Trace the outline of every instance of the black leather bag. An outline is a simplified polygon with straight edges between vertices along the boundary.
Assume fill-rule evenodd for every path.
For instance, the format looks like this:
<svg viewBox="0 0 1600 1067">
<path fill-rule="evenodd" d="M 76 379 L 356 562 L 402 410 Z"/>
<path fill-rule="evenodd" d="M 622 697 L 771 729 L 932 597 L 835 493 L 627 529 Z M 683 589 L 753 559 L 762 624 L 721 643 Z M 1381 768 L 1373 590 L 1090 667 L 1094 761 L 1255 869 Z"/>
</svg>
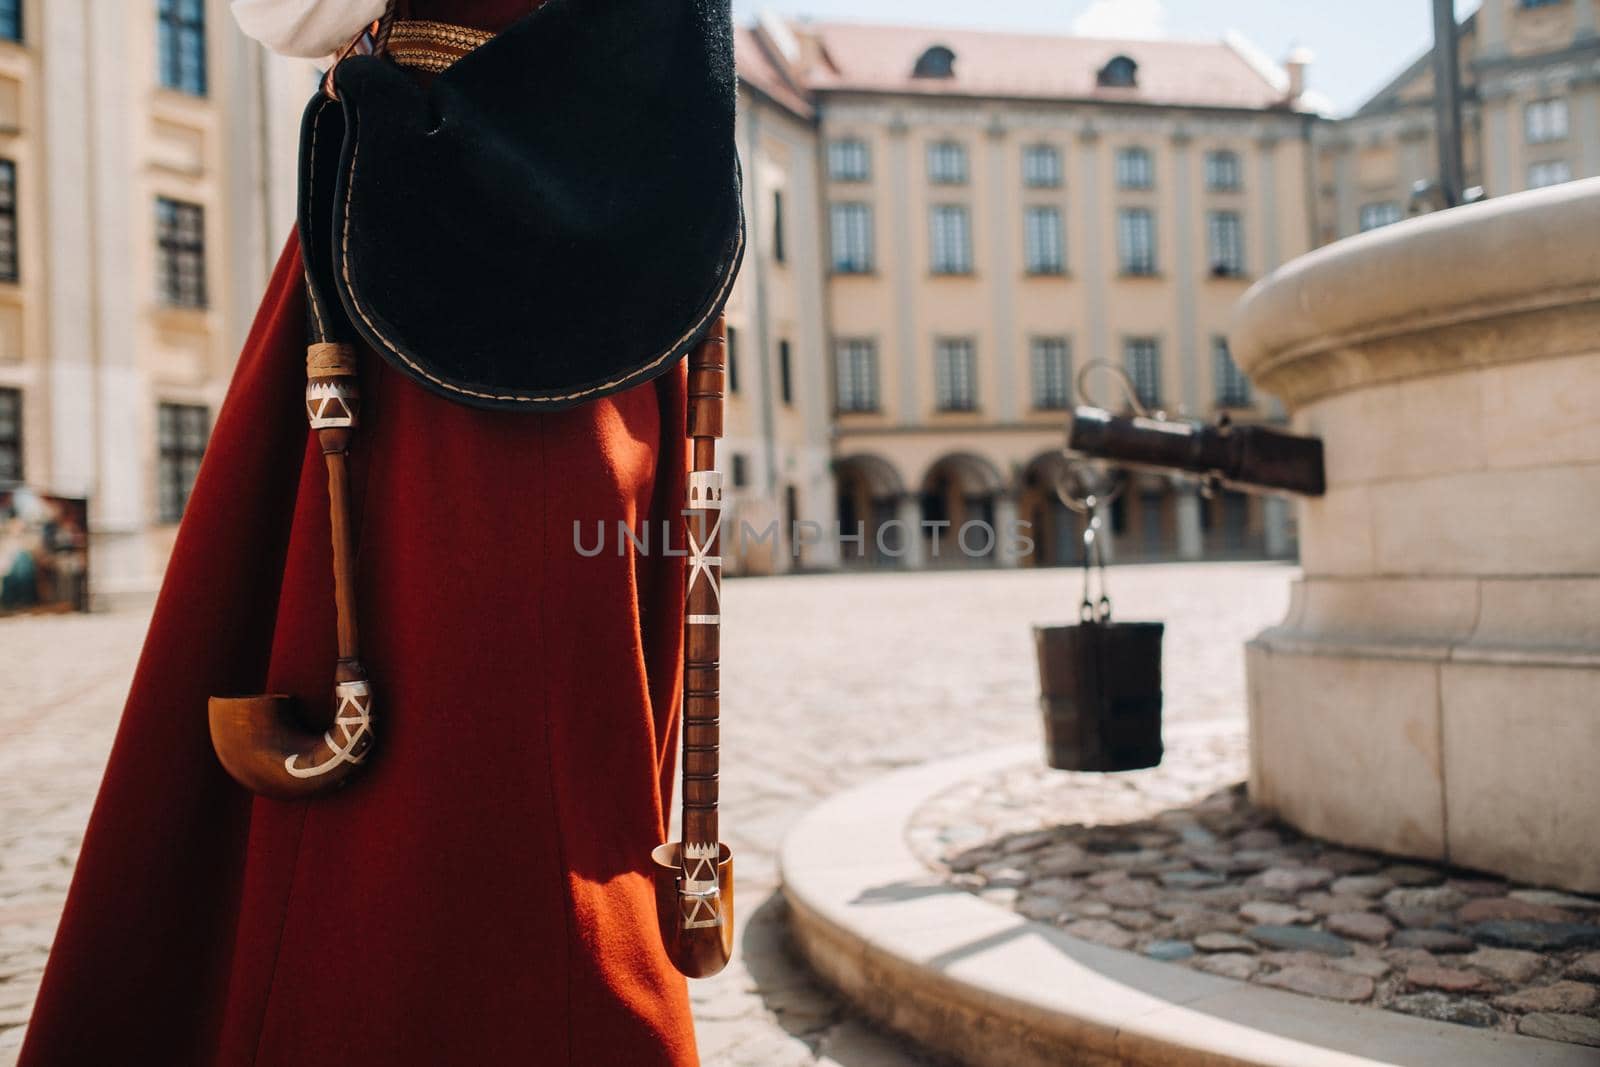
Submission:
<svg viewBox="0 0 1600 1067">
<path fill-rule="evenodd" d="M 567 407 L 639 384 L 672 367 L 707 331 L 727 299 L 743 254 L 744 230 L 734 132 L 735 85 L 729 0 L 550 0 L 424 85 L 382 56 L 351 56 L 333 71 L 337 100 L 319 92 L 307 108 L 302 129 L 300 229 L 311 292 L 313 332 L 324 341 L 363 340 L 416 382 L 457 402 L 484 407 L 536 411 Z"/>
</svg>

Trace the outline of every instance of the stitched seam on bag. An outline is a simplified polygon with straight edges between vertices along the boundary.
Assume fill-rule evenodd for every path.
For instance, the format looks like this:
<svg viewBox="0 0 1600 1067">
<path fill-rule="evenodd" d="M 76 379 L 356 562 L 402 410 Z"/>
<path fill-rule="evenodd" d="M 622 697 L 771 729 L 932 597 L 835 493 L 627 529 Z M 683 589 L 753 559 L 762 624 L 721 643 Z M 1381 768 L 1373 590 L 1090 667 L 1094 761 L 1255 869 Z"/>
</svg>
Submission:
<svg viewBox="0 0 1600 1067">
<path fill-rule="evenodd" d="M 389 350 L 420 376 L 444 389 L 481 399 L 537 404 L 557 403 L 580 399 L 616 390 L 635 382 L 666 362 L 691 339 L 704 330 L 720 311 L 737 275 L 733 265 L 739 262 L 745 243 L 745 232 L 742 220 L 737 228 L 737 241 L 729 260 L 729 267 L 703 316 L 654 360 L 619 378 L 584 389 L 557 396 L 531 396 L 520 394 L 499 394 L 476 391 L 439 378 L 418 364 L 372 321 L 356 290 L 351 276 L 349 248 L 351 225 L 351 209 L 360 148 L 358 119 L 352 130 L 355 135 L 347 184 L 341 240 L 341 271 L 351 303 L 362 320 Z"/>
<path fill-rule="evenodd" d="M 308 301 L 315 319 L 320 340 L 326 340 L 330 338 L 319 304 L 320 300 L 313 278 L 309 259 L 315 257 L 315 247 L 304 249 L 303 259 Z M 320 115 L 327 105 L 323 102 L 312 119 L 312 135 L 309 150 L 308 176 L 306 181 L 308 206 L 314 208 L 317 146 L 320 133 Z"/>
</svg>

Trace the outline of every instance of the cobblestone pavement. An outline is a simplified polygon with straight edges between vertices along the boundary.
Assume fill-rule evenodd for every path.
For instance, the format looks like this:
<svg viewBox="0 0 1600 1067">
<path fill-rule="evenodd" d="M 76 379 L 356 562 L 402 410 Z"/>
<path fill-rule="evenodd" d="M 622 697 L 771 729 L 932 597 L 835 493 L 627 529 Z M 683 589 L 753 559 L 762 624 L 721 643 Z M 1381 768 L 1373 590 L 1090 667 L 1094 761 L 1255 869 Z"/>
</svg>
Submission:
<svg viewBox="0 0 1600 1067">
<path fill-rule="evenodd" d="M 1162 766 L 1113 776 L 1062 774 L 1031 763 L 964 783 L 927 802 L 913 821 L 908 840 L 923 860 L 953 882 L 1035 920 L 1056 924 L 1075 937 L 1207 972 L 1324 999 L 1369 1004 L 1426 1018 L 1600 1047 L 1600 898 L 1538 889 L 1468 872 L 1337 847 L 1303 836 L 1249 805 L 1239 784 L 1246 772 L 1247 742 L 1244 729 L 1229 720 L 1203 733 L 1170 732 Z"/>
<path fill-rule="evenodd" d="M 0 620 L 0 829 L 0 1065 L 13 1062 L 40 978 L 91 803 L 101 775 L 146 622 L 144 614 L 123 615 L 49 616 Z"/>
<path fill-rule="evenodd" d="M 1077 575 L 1065 571 L 826 575 L 730 581 L 725 592 L 723 789 L 726 835 L 739 857 L 740 949 L 724 974 L 691 987 L 703 1059 L 709 1067 L 913 1067 L 928 1060 L 858 1019 L 810 977 L 785 946 L 783 905 L 777 890 L 775 851 L 787 827 L 821 798 L 900 766 L 980 748 L 1039 738 L 1030 625 L 1073 617 Z M 0 620 L 0 859 L 0 1066 L 13 1062 L 77 848 L 147 619 L 137 613 L 100 616 Z M 1196 564 L 1114 568 L 1109 578 L 1119 618 L 1166 620 L 1165 683 L 1170 721 L 1243 720 L 1242 641 L 1283 615 L 1292 568 L 1270 564 Z"/>
</svg>

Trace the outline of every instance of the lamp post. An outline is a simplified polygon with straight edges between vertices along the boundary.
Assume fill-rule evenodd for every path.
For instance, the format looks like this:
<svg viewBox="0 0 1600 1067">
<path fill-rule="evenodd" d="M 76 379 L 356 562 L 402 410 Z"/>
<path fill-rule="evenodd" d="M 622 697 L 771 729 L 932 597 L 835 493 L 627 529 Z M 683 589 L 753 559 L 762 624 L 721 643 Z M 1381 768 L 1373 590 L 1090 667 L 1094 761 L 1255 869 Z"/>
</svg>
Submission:
<svg viewBox="0 0 1600 1067">
<path fill-rule="evenodd" d="M 1453 207 L 1462 203 L 1464 191 L 1464 167 L 1462 138 L 1461 87 L 1456 23 L 1453 0 L 1433 0 L 1434 47 L 1433 52 L 1434 93 L 1439 159 L 1439 187 L 1444 208 Z"/>
</svg>

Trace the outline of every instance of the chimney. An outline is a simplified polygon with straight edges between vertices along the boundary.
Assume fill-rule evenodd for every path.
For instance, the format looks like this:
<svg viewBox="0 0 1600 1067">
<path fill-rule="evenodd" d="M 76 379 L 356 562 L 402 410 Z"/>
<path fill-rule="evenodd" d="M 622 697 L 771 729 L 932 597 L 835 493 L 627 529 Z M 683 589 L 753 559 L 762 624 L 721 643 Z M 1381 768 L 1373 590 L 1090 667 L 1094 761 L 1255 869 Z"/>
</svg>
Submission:
<svg viewBox="0 0 1600 1067">
<path fill-rule="evenodd" d="M 1288 80 L 1287 100 L 1291 105 L 1299 101 L 1306 91 L 1306 78 L 1307 68 L 1314 58 L 1313 53 L 1305 47 L 1295 47 L 1289 54 L 1284 62 Z"/>
<path fill-rule="evenodd" d="M 799 42 L 790 23 L 774 11 L 764 9 L 758 14 L 754 28 L 757 37 L 765 47 L 770 56 L 785 73 L 795 74 L 800 73 L 803 67 L 803 58 Z"/>
<path fill-rule="evenodd" d="M 773 59 L 797 89 L 803 85 L 808 74 L 827 64 L 826 56 L 819 36 L 802 21 L 792 21 L 767 8 L 759 13 L 755 26 L 755 32 Z"/>
</svg>

